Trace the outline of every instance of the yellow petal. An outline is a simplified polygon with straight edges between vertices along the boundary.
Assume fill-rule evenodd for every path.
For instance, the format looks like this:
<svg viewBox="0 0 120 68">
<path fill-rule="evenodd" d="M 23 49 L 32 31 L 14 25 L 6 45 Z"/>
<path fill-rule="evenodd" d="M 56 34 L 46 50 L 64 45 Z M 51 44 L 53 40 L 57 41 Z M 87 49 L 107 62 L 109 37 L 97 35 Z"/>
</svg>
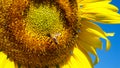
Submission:
<svg viewBox="0 0 120 68">
<path fill-rule="evenodd" d="M 8 59 L 7 60 L 7 55 L 6 55 L 2 52 L 0 52 L 0 68 L 15 68 L 15 66 L 14 62 L 13 62 Z"/>
<path fill-rule="evenodd" d="M 77 64 L 79 64 L 78 67 L 76 67 L 77 68 L 93 68 L 92 62 L 88 54 L 89 53 L 87 53 L 81 48 L 82 49 L 78 49 L 76 46 L 73 51 L 73 55 L 74 53 L 73 58 L 74 59 L 73 61 L 71 57 L 71 62 L 74 61 L 73 63 L 76 61 Z M 75 68 L 75 67 L 73 67 L 74 68 Z"/>
<path fill-rule="evenodd" d="M 101 40 L 97 37 L 95 37 L 91 35 L 83 33 L 84 34 L 79 35 L 79 38 L 77 42 L 79 43 L 82 42 L 86 43 L 88 46 L 93 46 L 91 47 L 102 49 L 102 44 Z M 82 38 L 83 37 L 85 38 Z"/>
<path fill-rule="evenodd" d="M 7 56 L 2 52 L 0 52 L 0 68 L 2 68 L 5 63 L 5 62 L 7 58 Z"/>
<path fill-rule="evenodd" d="M 83 20 L 81 23 L 81 31 L 78 35 L 77 46 L 78 44 L 79 49 L 82 48 L 87 52 L 89 52 L 93 54 L 94 56 L 95 54 L 96 60 L 95 58 L 94 64 L 98 63 L 99 61 L 99 59 L 96 52 L 96 48 L 98 48 L 102 49 L 102 44 L 100 40 L 100 38 L 104 38 L 106 41 L 106 50 L 109 50 L 110 46 L 110 42 L 107 38 L 107 36 L 112 36 L 115 34 L 113 33 L 106 33 L 98 26 L 97 25 L 90 22 L 87 22 Z"/>
<path fill-rule="evenodd" d="M 83 21 L 81 27 L 81 31 L 78 35 L 78 43 L 80 39 L 81 41 L 87 43 L 88 45 L 93 47 L 96 48 L 102 49 L 102 43 L 99 36 L 96 36 L 88 31 L 87 29 L 90 28 L 100 32 L 101 34 L 105 35 L 105 32 L 97 25 L 90 22 L 87 22 Z M 84 37 L 84 38 L 83 39 L 83 37 Z"/>
<path fill-rule="evenodd" d="M 71 55 L 70 61 L 68 63 L 70 66 L 70 68 L 82 68 L 80 67 L 84 68 L 83 65 L 80 65 L 84 63 L 79 63 L 79 60 L 77 60 L 72 56 Z"/>
<path fill-rule="evenodd" d="M 89 28 L 86 30 L 92 34 L 94 34 L 94 35 L 105 39 L 106 41 L 106 50 L 109 50 L 110 48 L 110 42 L 106 36 L 98 31 L 94 29 Z"/>
<path fill-rule="evenodd" d="M 92 10 L 97 9 L 101 9 L 101 8 L 110 10 L 116 12 L 118 12 L 118 8 L 111 4 L 109 4 L 109 1 L 99 1 L 101 2 L 96 2 L 85 4 L 83 6 L 84 11 L 86 9 L 91 9 Z M 103 4 L 103 5 L 102 6 L 102 4 Z M 95 12 L 96 12 L 96 11 L 95 10 Z"/>
<path fill-rule="evenodd" d="M 90 34 L 86 36 L 90 36 L 91 34 L 94 38 L 95 36 L 99 38 L 104 38 L 106 41 L 106 50 L 109 50 L 110 46 L 110 42 L 107 37 L 108 36 L 113 36 L 115 34 L 113 33 L 106 33 L 98 26 L 90 22 L 86 22 L 82 21 L 85 23 L 82 23 L 83 28 L 81 29 L 85 31 L 83 32 Z M 86 25 L 85 26 L 85 24 L 86 24 Z M 90 37 L 88 37 L 88 38 L 89 38 Z"/>
<path fill-rule="evenodd" d="M 118 9 L 118 8 L 110 4 L 109 5 L 109 1 L 97 1 L 99 2 L 88 3 L 82 4 L 82 8 L 79 8 L 78 10 L 78 14 L 81 14 L 77 16 L 80 17 L 81 15 L 81 18 L 86 18 L 86 19 L 95 21 L 104 23 L 109 24 L 109 23 L 112 24 L 116 24 L 120 23 L 120 14 L 117 13 Z"/>
<path fill-rule="evenodd" d="M 111 2 L 111 0 L 77 0 L 77 3 L 87 3 L 98 2 L 103 1 L 107 1 Z"/>
<path fill-rule="evenodd" d="M 15 66 L 14 62 L 13 62 L 8 59 L 6 59 L 6 63 L 3 68 L 15 68 Z"/>
<path fill-rule="evenodd" d="M 98 54 L 97 56 L 96 48 L 95 48 L 88 43 L 81 41 L 79 41 L 78 45 L 79 49 L 82 48 L 87 52 L 93 54 L 96 58 L 94 62 L 94 64 L 97 64 L 99 61 Z"/>
<path fill-rule="evenodd" d="M 102 34 L 105 35 L 105 32 L 97 25 L 95 23 L 84 20 L 82 20 L 81 24 L 82 22 L 81 28 L 82 26 L 81 31 L 83 30 L 84 33 L 88 33 L 86 31 L 86 29 L 90 28 L 98 31 Z"/>
<path fill-rule="evenodd" d="M 93 68 L 93 65 L 91 60 L 87 52 L 84 51 L 84 49 L 79 50 L 76 46 L 73 51 L 73 56 L 72 54 L 68 62 L 66 62 L 68 63 L 60 67 L 61 68 Z"/>
<path fill-rule="evenodd" d="M 114 36 L 115 35 L 114 31 L 113 33 L 105 33 L 106 36 Z"/>
<path fill-rule="evenodd" d="M 89 35 L 86 36 L 89 36 L 91 34 L 91 36 L 92 34 L 94 38 L 95 36 L 99 38 L 104 38 L 106 41 L 106 50 L 109 50 L 110 48 L 110 42 L 107 37 L 108 36 L 113 36 L 115 34 L 113 33 L 106 33 L 98 26 L 97 25 L 90 22 L 86 22 L 82 23 L 84 26 L 86 30 L 84 31 L 88 31 L 85 33 L 90 32 L 88 33 Z M 86 25 L 85 26 L 85 24 L 86 24 Z"/>
</svg>

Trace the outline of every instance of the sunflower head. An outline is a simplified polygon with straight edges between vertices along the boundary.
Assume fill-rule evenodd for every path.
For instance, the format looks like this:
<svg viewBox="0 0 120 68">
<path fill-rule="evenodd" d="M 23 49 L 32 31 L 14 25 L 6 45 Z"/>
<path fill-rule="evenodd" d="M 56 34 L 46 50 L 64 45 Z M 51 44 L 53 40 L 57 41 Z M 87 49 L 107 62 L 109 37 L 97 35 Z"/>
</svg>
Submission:
<svg viewBox="0 0 120 68">
<path fill-rule="evenodd" d="M 75 30 L 67 23 L 71 23 L 72 22 L 67 22 L 64 18 L 65 16 L 63 12 L 62 14 L 62 10 L 59 9 L 63 7 L 56 6 L 55 4 L 50 4 L 50 2 L 49 1 L 45 1 L 41 2 L 41 1 L 36 3 L 36 1 L 29 1 L 25 0 L 23 1 L 13 1 L 13 2 L 8 10 L 8 18 L 6 23 L 5 24 L 6 27 L 3 27 L 2 33 L 3 33 L 5 38 L 2 40 L 6 40 L 6 42 L 2 41 L 1 50 L 2 50 L 7 54 L 10 59 L 15 61 L 16 63 L 21 64 L 27 66 L 32 65 L 30 66 L 39 67 L 43 67 L 48 66 L 57 65 L 60 63 L 66 63 L 69 58 L 70 58 L 71 52 L 73 50 L 73 46 L 75 43 L 75 35 L 76 37 Z M 61 4 L 58 2 L 56 2 L 56 4 Z M 62 9 L 65 11 L 67 10 Z M 19 4 L 20 3 L 22 4 Z M 58 7 L 60 8 L 57 8 Z M 67 20 L 67 17 L 66 18 Z"/>
<path fill-rule="evenodd" d="M 103 1 L 95 0 L 89 0 L 91 1 L 85 0 L 34 0 L 7 0 L 5 1 L 1 0 L 0 3 L 0 51 L 1 49 L 0 55 L 5 57 L 2 59 L 5 59 L 10 64 L 14 66 L 10 68 L 18 67 L 33 68 L 39 67 L 42 68 L 50 67 L 50 68 L 54 67 L 59 68 L 57 67 L 64 68 L 92 68 L 94 64 L 96 64 L 99 60 L 96 51 L 97 48 L 102 49 L 102 44 L 99 38 L 104 38 L 107 42 L 106 46 L 107 45 L 106 49 L 108 50 L 110 47 L 110 42 L 107 37 L 107 36 L 111 36 L 114 34 L 112 33 L 108 33 L 104 32 L 101 28 L 94 23 L 92 22 L 100 21 L 98 22 L 109 23 L 115 24 L 113 23 L 119 22 L 120 16 L 120 15 L 116 13 L 117 9 L 115 6 L 109 4 L 110 0 L 101 0 Z M 90 58 L 89 53 L 91 53 L 95 55 L 96 59 L 94 63 L 93 64 Z M 105 14 L 108 12 L 110 14 Z M 2 63 L 0 63 L 1 67 Z"/>
</svg>

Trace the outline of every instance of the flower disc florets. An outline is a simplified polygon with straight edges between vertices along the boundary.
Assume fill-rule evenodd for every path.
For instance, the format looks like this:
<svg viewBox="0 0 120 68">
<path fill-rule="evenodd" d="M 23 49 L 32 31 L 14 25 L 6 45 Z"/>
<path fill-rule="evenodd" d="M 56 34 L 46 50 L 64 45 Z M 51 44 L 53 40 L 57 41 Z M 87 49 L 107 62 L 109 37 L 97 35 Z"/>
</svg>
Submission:
<svg viewBox="0 0 120 68">
<path fill-rule="evenodd" d="M 61 5 L 62 3 L 58 1 L 55 2 L 57 3 L 51 3 L 48 1 L 39 2 L 23 0 L 24 1 L 19 0 L 15 0 L 11 5 L 7 11 L 8 13 L 6 21 L 3 25 L 5 26 L 3 27 L 2 25 L 2 32 L 1 36 L 3 37 L 1 41 L 1 44 L 0 49 L 6 53 L 10 59 L 15 61 L 16 63 L 21 64 L 27 66 L 32 65 L 30 66 L 37 67 L 42 67 L 56 65 L 64 63 L 68 60 L 71 54 L 71 52 L 75 43 L 76 31 L 75 32 L 76 26 L 73 25 L 73 22 L 75 22 L 74 18 L 71 20 L 66 18 L 70 17 L 74 17 L 74 14 L 67 14 L 65 9 L 66 7 L 56 5 L 59 4 Z M 68 8 L 69 12 L 73 10 Z M 18 4 L 19 3 L 21 4 Z"/>
</svg>

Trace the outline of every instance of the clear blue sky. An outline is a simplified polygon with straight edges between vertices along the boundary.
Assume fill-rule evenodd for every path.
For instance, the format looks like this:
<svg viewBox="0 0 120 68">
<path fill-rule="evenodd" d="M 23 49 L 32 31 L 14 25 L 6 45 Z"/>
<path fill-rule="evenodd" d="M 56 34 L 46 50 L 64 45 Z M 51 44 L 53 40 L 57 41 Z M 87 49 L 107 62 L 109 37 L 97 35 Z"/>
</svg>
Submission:
<svg viewBox="0 0 120 68">
<path fill-rule="evenodd" d="M 109 32 L 115 32 L 115 36 L 113 37 L 109 37 L 109 38 L 111 42 L 111 49 L 109 51 L 105 51 L 105 42 L 103 39 L 104 44 L 103 42 L 103 50 L 97 50 L 98 56 L 99 54 L 100 61 L 96 66 L 95 64 L 95 68 L 120 68 L 120 24 L 118 25 L 105 25 L 99 24 L 103 29 L 104 31 Z M 113 0 L 112 3 L 113 4 L 115 5 L 120 9 L 120 0 Z M 120 14 L 120 10 L 119 11 Z"/>
</svg>

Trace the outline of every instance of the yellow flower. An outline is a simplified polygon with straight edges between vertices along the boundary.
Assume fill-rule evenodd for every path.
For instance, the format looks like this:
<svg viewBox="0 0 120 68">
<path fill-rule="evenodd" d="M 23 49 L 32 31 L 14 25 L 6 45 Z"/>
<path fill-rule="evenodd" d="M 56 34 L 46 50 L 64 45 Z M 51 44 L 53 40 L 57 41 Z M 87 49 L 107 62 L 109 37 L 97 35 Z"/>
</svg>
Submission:
<svg viewBox="0 0 120 68">
<path fill-rule="evenodd" d="M 93 22 L 99 22 L 105 24 L 119 24 L 120 22 L 120 16 L 117 12 L 118 10 L 119 9 L 114 6 L 110 4 L 111 0 L 0 0 L 0 68 L 93 68 L 95 64 L 99 62 L 99 59 L 97 55 L 96 50 L 97 48 L 102 49 L 102 43 L 100 39 L 101 38 L 105 39 L 106 41 L 106 50 L 110 50 L 110 42 L 107 37 L 108 36 L 112 36 L 115 34 L 113 33 L 107 33 L 105 32 L 97 25 Z M 89 53 L 93 54 L 96 58 L 96 59 L 93 63 Z"/>
</svg>

